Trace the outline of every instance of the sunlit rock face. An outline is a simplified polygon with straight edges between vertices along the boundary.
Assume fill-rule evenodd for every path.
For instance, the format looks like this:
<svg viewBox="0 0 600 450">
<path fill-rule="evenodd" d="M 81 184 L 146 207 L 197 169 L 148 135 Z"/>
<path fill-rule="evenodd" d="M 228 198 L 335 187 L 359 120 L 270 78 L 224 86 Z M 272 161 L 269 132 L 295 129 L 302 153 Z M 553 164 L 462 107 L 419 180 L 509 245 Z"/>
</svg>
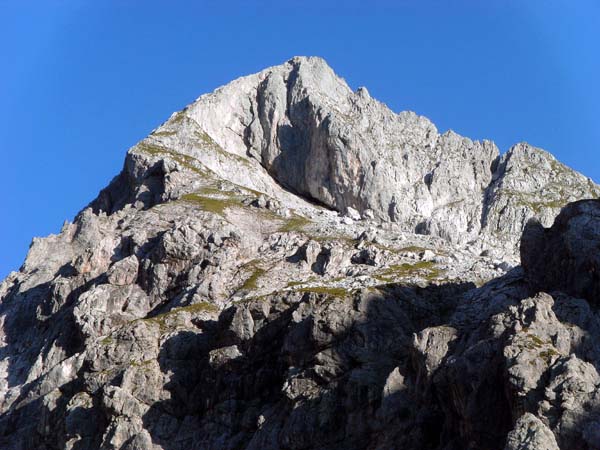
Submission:
<svg viewBox="0 0 600 450">
<path fill-rule="evenodd" d="M 566 205 L 573 201 L 598 197 L 599 187 L 546 152 L 526 144 L 517 144 L 502 156 L 491 141 L 476 142 L 450 131 L 440 134 L 430 121 L 411 112 L 394 113 L 361 88 L 353 92 L 321 58 L 299 58 L 234 81 L 177 112 L 127 153 L 123 170 L 97 198 L 56 235 L 34 239 L 23 266 L 0 284 L 0 449 L 8 449 L 360 449 L 600 449 L 598 281 L 598 201 L 589 200 Z"/>
</svg>

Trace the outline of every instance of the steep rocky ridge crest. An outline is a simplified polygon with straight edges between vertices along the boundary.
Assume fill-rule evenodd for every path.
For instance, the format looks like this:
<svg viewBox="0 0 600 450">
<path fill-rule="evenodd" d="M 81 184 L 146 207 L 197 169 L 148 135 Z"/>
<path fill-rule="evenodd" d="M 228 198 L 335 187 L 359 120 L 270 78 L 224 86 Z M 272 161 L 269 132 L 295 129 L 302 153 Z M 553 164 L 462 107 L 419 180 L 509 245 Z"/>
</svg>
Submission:
<svg viewBox="0 0 600 450">
<path fill-rule="evenodd" d="M 5 449 L 289 449 L 480 449 L 600 449 L 600 360 L 597 300 L 600 201 L 590 200 L 569 202 L 598 196 L 598 186 L 543 151 L 522 142 L 501 156 L 492 141 L 474 142 L 451 131 L 441 134 L 427 119 L 410 112 L 395 114 L 361 88 L 354 92 L 319 58 L 299 58 L 242 78 L 197 99 L 128 151 L 122 172 L 75 219 L 55 235 L 33 241 L 23 266 L 0 283 L 0 448 Z"/>
</svg>

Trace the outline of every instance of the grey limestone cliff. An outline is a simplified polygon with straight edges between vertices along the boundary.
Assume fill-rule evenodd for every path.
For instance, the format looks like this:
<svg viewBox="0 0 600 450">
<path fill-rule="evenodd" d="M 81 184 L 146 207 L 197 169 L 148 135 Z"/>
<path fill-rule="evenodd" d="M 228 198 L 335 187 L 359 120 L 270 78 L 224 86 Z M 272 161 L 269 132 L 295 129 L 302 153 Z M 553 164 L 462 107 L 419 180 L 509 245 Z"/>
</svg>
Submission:
<svg viewBox="0 0 600 450">
<path fill-rule="evenodd" d="M 544 151 L 521 142 L 502 155 L 491 141 L 476 142 L 450 131 L 440 134 L 430 121 L 411 112 L 394 113 L 361 88 L 354 92 L 320 58 L 297 58 L 231 83 L 197 99 L 128 151 L 122 172 L 59 234 L 34 239 L 22 268 L 0 283 L 0 448 L 10 450 L 41 449 L 431 449 L 600 449 L 600 402 L 598 292 L 599 200 L 573 201 L 599 197 L 600 188 Z"/>
</svg>

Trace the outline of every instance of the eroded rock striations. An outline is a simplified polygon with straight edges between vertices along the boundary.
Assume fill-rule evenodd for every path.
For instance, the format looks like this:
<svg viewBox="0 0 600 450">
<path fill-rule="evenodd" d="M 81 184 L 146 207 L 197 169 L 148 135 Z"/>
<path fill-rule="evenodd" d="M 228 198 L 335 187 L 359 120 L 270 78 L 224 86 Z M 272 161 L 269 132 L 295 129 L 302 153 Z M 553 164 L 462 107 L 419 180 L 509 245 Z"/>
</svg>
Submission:
<svg viewBox="0 0 600 450">
<path fill-rule="evenodd" d="M 519 143 L 502 156 L 491 141 L 475 142 L 449 131 L 441 135 L 430 121 L 411 112 L 395 114 L 361 88 L 354 92 L 320 58 L 294 58 L 286 63 L 240 79 L 198 99 L 128 151 L 123 171 L 59 234 L 33 241 L 24 265 L 0 284 L 0 448 L 5 449 L 400 449 L 600 449 L 600 323 L 598 318 L 600 201 L 587 200 L 565 205 L 579 199 L 599 197 L 600 188 L 544 151 Z"/>
</svg>

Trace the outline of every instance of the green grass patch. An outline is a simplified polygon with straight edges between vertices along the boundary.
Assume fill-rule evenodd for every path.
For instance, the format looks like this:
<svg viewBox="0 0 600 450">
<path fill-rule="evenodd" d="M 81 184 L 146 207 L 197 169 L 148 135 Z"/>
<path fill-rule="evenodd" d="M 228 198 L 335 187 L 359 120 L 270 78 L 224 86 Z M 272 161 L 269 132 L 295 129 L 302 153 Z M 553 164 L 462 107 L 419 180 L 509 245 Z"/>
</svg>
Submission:
<svg viewBox="0 0 600 450">
<path fill-rule="evenodd" d="M 539 355 L 540 358 L 544 359 L 547 364 L 549 364 L 552 362 L 552 358 L 559 355 L 559 352 L 558 352 L 552 348 L 548 348 L 545 350 L 540 352 Z"/>
<path fill-rule="evenodd" d="M 181 200 L 195 205 L 204 211 L 209 212 L 223 216 L 225 209 L 236 206 L 240 206 L 238 199 L 209 197 L 196 193 L 191 193 L 189 194 L 185 194 L 179 199 Z"/>
<path fill-rule="evenodd" d="M 130 360 L 130 366 L 137 367 L 146 367 L 150 365 L 154 360 L 141 360 L 143 361 Z"/>
<path fill-rule="evenodd" d="M 217 313 L 220 309 L 215 305 L 208 302 L 200 302 L 182 307 L 176 307 L 170 310 L 152 317 L 150 317 L 139 319 L 145 321 L 158 324 L 161 331 L 162 332 L 168 329 L 167 322 L 168 319 L 182 312 L 187 312 L 192 314 L 205 312 L 210 313 Z"/>
<path fill-rule="evenodd" d="M 174 308 L 172 311 L 179 312 L 185 311 L 191 313 L 203 313 L 201 312 L 215 313 L 219 311 L 219 308 L 215 304 L 207 302 L 199 302 L 187 306 Z"/>
<path fill-rule="evenodd" d="M 537 336 L 533 334 L 530 333 L 527 335 L 530 340 L 534 342 L 536 346 L 541 346 L 545 344 L 545 343 L 542 339 Z"/>
<path fill-rule="evenodd" d="M 178 111 L 178 112 L 174 114 L 174 116 L 170 119 L 169 124 L 174 125 L 179 125 L 186 121 L 192 122 L 193 120 L 186 115 L 184 111 Z"/>
<path fill-rule="evenodd" d="M 198 192 L 199 194 L 204 195 L 218 195 L 230 197 L 234 196 L 237 194 L 233 191 L 228 189 L 216 187 L 217 186 L 206 186 L 201 188 Z"/>
<path fill-rule="evenodd" d="M 303 231 L 304 227 L 312 223 L 309 219 L 305 218 L 305 217 L 294 214 L 291 218 L 287 219 L 278 229 L 279 232 L 299 232 Z"/>
<path fill-rule="evenodd" d="M 260 277 L 266 273 L 267 272 L 263 269 L 259 267 L 255 267 L 254 270 L 241 287 L 242 290 L 253 290 L 257 289 L 257 282 Z"/>
<path fill-rule="evenodd" d="M 255 301 L 263 302 L 269 300 L 269 298 L 276 294 L 278 294 L 278 291 L 274 291 L 269 293 L 256 296 L 247 296 L 241 299 L 233 301 L 233 304 L 237 305 L 248 304 Z"/>
<path fill-rule="evenodd" d="M 524 342 L 525 347 L 531 350 L 535 349 L 539 349 L 545 346 L 547 343 L 543 340 L 537 336 L 531 333 L 527 333 L 525 343 Z"/>
<path fill-rule="evenodd" d="M 207 168 L 194 157 L 176 152 L 166 147 L 144 141 L 142 141 L 134 147 L 134 152 L 147 154 L 153 156 L 167 156 L 178 163 L 183 167 L 196 173 L 204 177 L 211 171 Z M 203 169 L 198 168 L 195 164 L 203 165 Z"/>
<path fill-rule="evenodd" d="M 435 267 L 435 263 L 431 261 L 420 261 L 412 264 L 406 263 L 389 266 L 388 268 L 378 274 L 374 275 L 374 278 L 389 283 L 393 282 L 397 279 L 413 277 L 420 277 L 430 281 L 439 278 L 441 274 L 441 271 Z"/>
<path fill-rule="evenodd" d="M 314 286 L 310 287 L 301 288 L 296 291 L 303 292 L 320 294 L 324 294 L 328 296 L 337 297 L 346 297 L 352 292 L 346 289 L 338 287 L 320 286 Z"/>
<path fill-rule="evenodd" d="M 541 202 L 536 199 L 534 195 L 529 195 L 521 192 L 505 189 L 500 193 L 508 197 L 515 205 L 527 208 L 537 215 L 545 209 L 558 209 L 564 207 L 569 201 L 565 198 L 556 199 L 548 201 Z"/>
</svg>

